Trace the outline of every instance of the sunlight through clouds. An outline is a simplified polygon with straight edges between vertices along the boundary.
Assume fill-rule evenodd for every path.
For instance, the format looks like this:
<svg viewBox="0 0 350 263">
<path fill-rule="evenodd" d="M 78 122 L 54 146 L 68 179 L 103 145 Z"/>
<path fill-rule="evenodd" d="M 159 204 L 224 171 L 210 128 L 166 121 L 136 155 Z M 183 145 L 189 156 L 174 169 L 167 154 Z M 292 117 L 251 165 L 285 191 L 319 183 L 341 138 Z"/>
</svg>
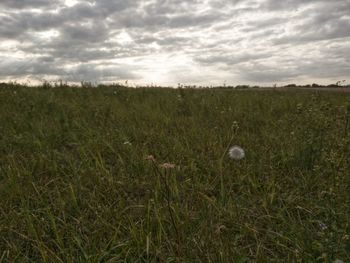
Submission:
<svg viewBox="0 0 350 263">
<path fill-rule="evenodd" d="M 77 0 L 64 0 L 64 4 L 68 7 L 71 7 L 79 3 L 79 1 Z"/>
</svg>

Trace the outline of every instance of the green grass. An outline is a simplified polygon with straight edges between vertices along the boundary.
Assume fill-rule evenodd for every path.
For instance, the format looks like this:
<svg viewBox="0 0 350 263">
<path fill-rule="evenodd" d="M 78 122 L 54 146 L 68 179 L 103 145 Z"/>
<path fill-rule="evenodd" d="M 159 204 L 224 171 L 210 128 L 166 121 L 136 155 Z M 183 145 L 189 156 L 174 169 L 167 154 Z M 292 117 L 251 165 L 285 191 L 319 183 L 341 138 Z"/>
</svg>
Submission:
<svg viewBox="0 0 350 263">
<path fill-rule="evenodd" d="M 96 89 L 61 88 L 52 89 L 3 86 L 0 90 L 0 262 L 332 262 L 336 259 L 350 262 L 350 95 L 316 91 L 259 91 L 145 89 L 102 88 Z M 227 147 L 236 144 L 246 149 L 246 158 L 240 161 L 229 159 L 226 152 Z M 164 163 L 177 164 L 175 169 L 165 169 L 158 166 Z M 152 154 L 157 161 L 146 160 Z"/>
</svg>

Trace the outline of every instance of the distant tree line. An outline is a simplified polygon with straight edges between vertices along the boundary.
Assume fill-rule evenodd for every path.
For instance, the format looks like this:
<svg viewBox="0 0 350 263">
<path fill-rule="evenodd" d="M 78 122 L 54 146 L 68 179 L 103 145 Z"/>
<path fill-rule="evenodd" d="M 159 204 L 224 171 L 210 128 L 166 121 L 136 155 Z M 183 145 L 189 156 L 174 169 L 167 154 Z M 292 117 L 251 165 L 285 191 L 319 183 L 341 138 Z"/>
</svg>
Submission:
<svg viewBox="0 0 350 263">
<path fill-rule="evenodd" d="M 48 81 L 44 80 L 41 84 L 36 85 L 24 84 L 19 83 L 15 81 L 5 83 L 5 82 L 0 83 L 0 87 L 22 87 L 53 88 L 75 87 L 78 88 L 100 88 L 104 87 L 123 88 L 139 87 L 140 88 L 173 88 L 173 87 L 157 85 L 153 84 L 149 85 L 144 85 L 132 86 L 128 84 L 128 81 L 111 83 L 107 84 L 87 81 L 81 81 L 80 84 L 69 84 L 65 81 L 60 80 L 58 81 Z M 187 85 L 178 83 L 177 88 L 182 89 L 232 89 L 243 90 L 248 89 L 271 88 L 330 88 L 350 88 L 350 84 L 345 84 L 345 79 L 332 84 L 326 85 L 317 84 L 317 83 L 302 85 L 293 84 L 293 83 L 285 85 L 278 86 L 275 84 L 269 87 L 268 86 L 248 85 L 226 85 L 226 84 L 214 86 L 212 85 L 204 86 L 206 85 Z"/>
</svg>

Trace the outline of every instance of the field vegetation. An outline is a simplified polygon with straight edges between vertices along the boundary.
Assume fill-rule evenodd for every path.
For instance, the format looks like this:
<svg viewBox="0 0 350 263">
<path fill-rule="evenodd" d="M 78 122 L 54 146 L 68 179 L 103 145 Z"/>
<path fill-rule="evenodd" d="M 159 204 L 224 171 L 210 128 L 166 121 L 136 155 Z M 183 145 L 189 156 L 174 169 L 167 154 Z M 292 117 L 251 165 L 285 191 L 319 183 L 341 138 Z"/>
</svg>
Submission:
<svg viewBox="0 0 350 263">
<path fill-rule="evenodd" d="M 32 88 L 15 85 L 2 85 L 0 89 L 0 262 L 321 262 L 350 262 L 350 93 L 340 93 L 298 90 L 275 90 L 179 89 L 104 87 L 95 88 L 49 87 Z M 245 150 L 245 158 L 241 160 L 230 159 L 228 154 L 229 146 L 238 145 Z"/>
</svg>

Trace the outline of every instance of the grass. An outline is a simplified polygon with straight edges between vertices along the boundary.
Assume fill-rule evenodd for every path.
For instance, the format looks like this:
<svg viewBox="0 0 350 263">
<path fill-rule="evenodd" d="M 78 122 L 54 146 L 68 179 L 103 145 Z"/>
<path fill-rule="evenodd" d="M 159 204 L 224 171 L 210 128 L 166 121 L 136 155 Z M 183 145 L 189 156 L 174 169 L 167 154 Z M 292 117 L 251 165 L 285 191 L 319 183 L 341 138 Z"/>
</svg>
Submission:
<svg viewBox="0 0 350 263">
<path fill-rule="evenodd" d="M 54 89 L 15 87 L 3 85 L 0 90 L 0 262 L 332 262 L 337 259 L 348 262 L 350 258 L 350 126 L 350 94 L 325 93 L 314 91 L 251 91 L 174 89 L 130 89 L 107 87 L 97 89 L 59 88 Z M 226 152 L 228 147 L 235 144 L 244 148 L 247 157 L 240 161 L 230 160 Z M 175 168 L 161 168 L 164 163 L 176 164 Z"/>
</svg>

